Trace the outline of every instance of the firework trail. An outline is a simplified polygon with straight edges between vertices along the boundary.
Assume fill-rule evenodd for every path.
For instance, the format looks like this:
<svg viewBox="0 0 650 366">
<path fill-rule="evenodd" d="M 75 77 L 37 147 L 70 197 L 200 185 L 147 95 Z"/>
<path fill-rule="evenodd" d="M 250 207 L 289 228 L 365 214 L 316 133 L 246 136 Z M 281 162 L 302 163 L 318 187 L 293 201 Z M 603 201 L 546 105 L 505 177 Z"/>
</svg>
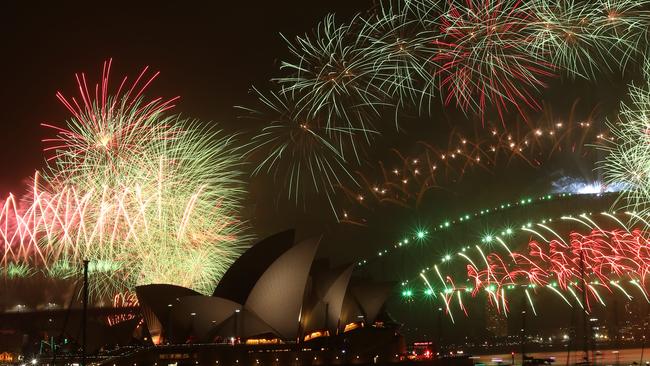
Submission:
<svg viewBox="0 0 650 366">
<path fill-rule="evenodd" d="M 643 216 L 649 213 L 650 195 L 650 140 L 648 118 L 650 111 L 650 93 L 648 86 L 640 87 L 632 85 L 629 92 L 630 102 L 622 102 L 618 119 L 609 125 L 614 138 L 611 143 L 601 147 L 607 154 L 604 160 L 599 163 L 608 183 L 622 183 L 628 188 L 621 197 L 623 206 L 630 211 L 641 212 Z"/>
<path fill-rule="evenodd" d="M 386 91 L 387 95 L 396 106 L 396 111 L 403 109 L 407 110 L 415 108 L 423 114 L 422 108 L 431 104 L 431 100 L 436 92 L 436 86 L 431 76 L 439 66 L 434 63 L 427 45 L 435 40 L 430 34 L 423 31 L 426 27 L 424 20 L 436 14 L 440 11 L 434 2 L 406 1 L 382 2 L 376 14 L 367 19 L 360 18 L 361 25 L 358 32 L 366 48 L 366 52 L 372 60 L 372 76 L 371 83 L 377 89 Z"/>
<path fill-rule="evenodd" d="M 329 15 L 317 27 L 314 34 L 297 37 L 292 41 L 287 41 L 293 61 L 282 61 L 282 68 L 289 75 L 274 80 L 282 87 L 281 93 L 288 95 L 308 118 L 322 120 L 325 131 L 330 134 L 351 133 L 362 135 L 368 142 L 372 135 L 372 120 L 380 115 L 380 108 L 385 105 L 388 96 L 387 91 L 377 87 L 372 83 L 374 62 L 365 46 L 367 40 L 356 32 L 353 24 L 358 20 L 352 20 L 351 25 L 338 25 L 333 16 Z"/>
<path fill-rule="evenodd" d="M 565 237 L 548 223 L 522 227 L 530 236 L 525 250 L 512 250 L 505 242 L 514 240 L 494 236 L 490 242 L 499 243 L 492 251 L 485 252 L 477 244 L 474 251 L 465 249 L 458 254 L 466 264 L 466 281 L 454 281 L 470 283 L 465 286 L 446 286 L 454 282 L 453 276 L 439 274 L 442 285 L 451 293 L 470 294 L 474 297 L 484 293 L 498 311 L 508 312 L 507 294 L 523 288 L 532 307 L 534 295 L 557 295 L 569 306 L 577 306 L 591 312 L 595 305 L 605 305 L 605 296 L 623 296 L 629 300 L 635 299 L 649 301 L 646 279 L 650 266 L 650 235 L 646 229 L 632 227 L 627 224 L 640 220 L 648 225 L 644 217 L 632 212 L 618 215 L 605 212 L 598 215 L 608 221 L 600 224 L 593 215 L 563 216 L 560 221 L 570 224 L 572 228 Z M 426 279 L 425 270 L 419 276 Z M 505 249 L 500 252 L 496 248 Z"/>
<path fill-rule="evenodd" d="M 221 133 L 207 130 L 196 122 L 165 114 L 175 99 L 145 99 L 143 92 L 155 77 L 145 77 L 146 68 L 130 86 L 124 78 L 114 93 L 109 88 L 110 61 L 105 63 L 101 82 L 90 89 L 84 73 L 77 76 L 80 99 L 57 96 L 73 115 L 64 128 L 47 124 L 57 135 L 47 141 L 46 152 L 52 154 L 45 180 L 36 173 L 30 192 L 19 201 L 11 195 L 4 203 L 0 215 L 0 235 L 2 239 L 2 268 L 5 275 L 12 269 L 27 267 L 40 271 L 51 277 L 68 277 L 74 275 L 84 259 L 91 260 L 91 270 L 95 275 L 92 292 L 99 297 L 121 292 L 145 283 L 171 283 L 193 288 L 208 294 L 220 277 L 241 252 L 247 239 L 243 232 L 247 225 L 236 218 L 243 192 L 238 168 L 242 161 L 232 137 L 222 137 Z"/>
<path fill-rule="evenodd" d="M 490 172 L 500 165 L 507 166 L 513 163 L 520 162 L 533 168 L 538 168 L 551 159 L 560 154 L 574 154 L 584 159 L 593 156 L 596 150 L 591 146 L 600 146 L 611 141 L 612 137 L 605 126 L 601 126 L 598 108 L 593 108 L 584 115 L 578 112 L 579 101 L 575 101 L 567 113 L 560 113 L 545 105 L 541 116 L 530 124 L 519 124 L 507 129 L 499 125 L 490 125 L 488 134 L 481 130 L 474 133 L 463 133 L 455 127 L 449 135 L 447 143 L 442 147 L 423 141 L 418 142 L 417 153 L 406 154 L 396 149 L 392 149 L 393 158 L 380 160 L 372 172 L 358 170 L 356 174 L 359 185 L 341 188 L 344 198 L 339 201 L 339 211 L 347 215 L 344 221 L 357 224 L 362 223 L 367 212 L 378 206 L 396 206 L 410 208 L 418 208 L 430 191 L 447 187 L 450 182 L 459 182 L 469 171 L 484 170 Z"/>
<path fill-rule="evenodd" d="M 518 0 L 463 1 L 453 0 L 448 2 L 445 11 L 438 24 L 440 35 L 432 44 L 433 60 L 441 65 L 435 76 L 439 78 L 439 88 L 443 94 L 445 104 L 453 103 L 466 112 L 475 112 L 483 118 L 488 105 L 494 107 L 502 121 L 510 110 L 514 110 L 524 117 L 526 108 L 537 109 L 541 108 L 535 93 L 538 89 L 546 87 L 545 79 L 554 76 L 553 65 L 530 55 L 523 47 L 528 41 L 526 26 L 533 16 L 526 4 Z"/>
<path fill-rule="evenodd" d="M 255 89 L 261 106 L 256 109 L 239 107 L 248 113 L 248 117 L 262 120 L 267 124 L 259 134 L 255 135 L 245 148 L 252 157 L 259 161 L 254 170 L 253 175 L 265 172 L 273 175 L 277 183 L 282 185 L 288 196 L 297 205 L 301 202 L 305 202 L 309 194 L 323 194 L 336 216 L 333 201 L 336 188 L 344 184 L 356 185 L 356 181 L 348 169 L 350 163 L 346 156 L 351 157 L 353 163 L 359 157 L 354 141 L 357 137 L 350 130 L 343 130 L 333 135 L 328 133 L 327 121 L 313 117 L 307 112 L 300 109 L 290 95 L 279 93 L 269 93 L 265 95 Z"/>
</svg>

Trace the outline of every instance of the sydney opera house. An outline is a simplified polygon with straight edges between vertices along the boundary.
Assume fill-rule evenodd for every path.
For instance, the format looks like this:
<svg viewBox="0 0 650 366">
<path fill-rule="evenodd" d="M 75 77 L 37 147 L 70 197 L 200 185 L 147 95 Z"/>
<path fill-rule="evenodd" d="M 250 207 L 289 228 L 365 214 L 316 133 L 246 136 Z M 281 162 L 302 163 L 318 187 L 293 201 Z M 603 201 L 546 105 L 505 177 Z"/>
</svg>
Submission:
<svg viewBox="0 0 650 366">
<path fill-rule="evenodd" d="M 208 357 L 213 364 L 221 357 L 232 357 L 250 361 L 265 359 L 270 362 L 281 357 L 313 362 L 321 358 L 322 362 L 343 361 L 350 357 L 356 360 L 367 362 L 369 357 L 399 358 L 402 346 L 396 327 L 385 312 L 384 304 L 393 289 L 391 283 L 376 283 L 352 277 L 353 265 L 347 265 L 331 268 L 326 261 L 313 261 L 319 244 L 319 239 L 310 239 L 294 244 L 294 231 L 284 231 L 261 241 L 246 252 L 233 264 L 217 285 L 212 296 L 204 296 L 185 288 L 167 285 L 148 285 L 135 288 L 147 329 L 153 343 L 159 346 L 156 352 L 151 352 L 159 359 L 168 359 L 183 354 L 176 345 L 187 344 L 225 344 L 239 346 L 241 354 L 233 351 L 224 353 L 223 348 L 213 347 L 211 351 L 204 349 L 200 357 Z M 322 354 L 316 356 L 314 349 L 319 349 Z M 303 354 L 306 349 L 309 353 L 308 358 Z"/>
<path fill-rule="evenodd" d="M 401 359 L 404 351 L 403 339 L 398 332 L 398 324 L 391 320 L 385 308 L 385 302 L 394 289 L 392 283 L 377 283 L 365 278 L 353 277 L 353 265 L 331 266 L 327 260 L 315 260 L 320 239 L 309 239 L 295 244 L 294 230 L 288 230 L 262 240 L 245 252 L 229 269 L 216 286 L 212 296 L 205 296 L 187 288 L 164 284 L 151 284 L 135 288 L 138 306 L 127 308 L 123 314 L 90 313 L 88 350 L 91 354 L 105 348 L 109 339 L 112 344 L 138 344 L 128 353 L 102 359 L 109 364 L 213 364 L 221 362 L 252 364 L 280 362 L 284 364 L 357 363 L 373 362 L 380 358 L 385 361 Z M 53 318 L 50 311 L 48 321 L 42 321 L 51 328 L 62 321 Z M 75 322 L 75 316 L 68 316 L 67 322 Z M 39 329 L 40 334 L 46 334 L 48 329 Z M 20 327 L 20 320 L 14 322 L 14 327 Z"/>
</svg>

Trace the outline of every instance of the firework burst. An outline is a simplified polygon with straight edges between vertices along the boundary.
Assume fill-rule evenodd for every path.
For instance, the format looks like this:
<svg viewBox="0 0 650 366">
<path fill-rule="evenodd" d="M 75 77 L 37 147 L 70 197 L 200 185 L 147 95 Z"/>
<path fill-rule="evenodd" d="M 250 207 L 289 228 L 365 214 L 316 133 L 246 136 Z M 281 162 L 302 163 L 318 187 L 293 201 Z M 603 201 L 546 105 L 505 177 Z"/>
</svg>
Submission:
<svg viewBox="0 0 650 366">
<path fill-rule="evenodd" d="M 65 277 L 74 272 L 83 259 L 89 259 L 95 276 L 93 293 L 101 297 L 149 283 L 170 283 L 189 287 L 207 293 L 243 249 L 246 237 L 243 233 L 247 225 L 236 218 L 243 191 L 238 169 L 241 159 L 232 137 L 223 137 L 220 131 L 211 131 L 196 122 L 165 114 L 174 99 L 145 99 L 142 93 L 153 77 L 139 87 L 145 70 L 127 90 L 125 78 L 113 95 L 109 89 L 108 82 L 110 67 L 110 61 L 104 67 L 102 81 L 89 94 L 85 75 L 77 76 L 82 103 L 57 95 L 73 115 L 65 128 L 47 125 L 56 131 L 56 137 L 45 141 L 53 144 L 45 149 L 51 153 L 48 179 L 42 180 L 36 175 L 30 194 L 18 205 L 12 196 L 5 203 L 2 217 L 4 245 L 3 269 L 11 263 L 27 263 L 54 277 Z"/>
<path fill-rule="evenodd" d="M 648 162 L 650 158 L 650 136 L 649 132 L 650 124 L 650 93 L 646 87 L 631 86 L 629 94 L 630 102 L 625 102 L 621 104 L 618 121 L 609 124 L 614 138 L 611 143 L 602 147 L 607 153 L 606 158 L 601 162 L 600 166 L 609 184 L 623 184 L 628 188 L 622 197 L 626 208 L 630 210 L 646 214 L 650 212 L 650 166 Z"/>
<path fill-rule="evenodd" d="M 531 10 L 535 17 L 526 27 L 531 39 L 524 46 L 532 53 L 556 66 L 570 77 L 579 77 L 587 79 L 594 79 L 603 71 L 611 72 L 624 69 L 627 62 L 638 53 L 638 47 L 642 41 L 648 25 L 647 16 L 644 11 L 638 10 L 642 3 L 623 0 L 604 0 L 597 2 L 588 2 L 569 0 L 531 2 Z"/>
<path fill-rule="evenodd" d="M 282 87 L 281 93 L 288 94 L 298 108 L 309 118 L 322 120 L 325 131 L 330 134 L 351 133 L 362 135 L 368 140 L 371 136 L 372 119 L 379 116 L 381 106 L 386 104 L 388 93 L 371 83 L 374 73 L 374 60 L 368 53 L 365 38 L 360 36 L 355 26 L 360 20 L 356 17 L 349 25 L 340 25 L 335 22 L 334 16 L 329 15 L 317 27 L 314 34 L 296 37 L 294 41 L 287 41 L 294 61 L 283 61 L 281 68 L 290 74 L 276 80 Z"/>
<path fill-rule="evenodd" d="M 470 295 L 474 297 L 484 294 L 497 311 L 506 313 L 510 311 L 508 298 L 522 293 L 532 308 L 536 308 L 532 300 L 537 296 L 559 296 L 569 307 L 579 307 L 591 313 L 595 305 L 605 306 L 607 297 L 625 296 L 628 300 L 637 299 L 649 301 L 646 279 L 650 264 L 648 253 L 649 234 L 646 229 L 636 228 L 631 224 L 641 221 L 647 226 L 647 217 L 632 213 L 618 214 L 603 212 L 597 215 L 587 214 L 561 216 L 558 220 L 545 220 L 539 223 L 522 225 L 521 230 L 527 238 L 522 241 L 506 233 L 484 236 L 480 244 L 463 247 L 455 256 L 448 254 L 443 257 L 440 263 L 424 269 L 419 274 L 429 294 L 442 293 L 441 297 L 447 304 L 447 312 L 453 320 L 452 306 L 457 297 L 459 309 L 468 315 L 461 297 Z M 456 264 L 455 269 L 465 273 L 459 278 L 443 272 L 452 262 Z"/>
<path fill-rule="evenodd" d="M 648 35 L 648 28 L 650 25 L 650 12 L 648 8 L 650 1 L 646 0 L 600 0 L 597 4 L 596 19 L 595 23 L 599 31 L 610 39 L 616 53 L 615 60 L 609 60 L 618 64 L 621 69 L 625 69 L 627 62 L 644 53 L 643 51 L 647 47 Z"/>
<path fill-rule="evenodd" d="M 430 103 L 430 99 L 434 96 L 436 86 L 431 77 L 436 67 L 432 61 L 428 45 L 434 40 L 430 33 L 425 32 L 424 19 L 435 16 L 434 13 L 438 11 L 437 6 L 416 1 L 382 2 L 376 15 L 368 19 L 361 19 L 363 25 L 359 31 L 360 37 L 367 46 L 367 53 L 373 59 L 372 78 L 372 83 L 378 90 L 385 90 L 397 108 L 411 107 L 421 108 Z"/>
<path fill-rule="evenodd" d="M 171 117 L 162 115 L 173 106 L 178 97 L 169 99 L 157 98 L 146 100 L 142 96 L 146 88 L 157 78 L 158 74 L 149 75 L 146 66 L 131 85 L 127 84 L 128 78 L 124 76 L 115 92 L 110 91 L 110 80 L 111 60 L 104 63 L 100 84 L 89 87 L 85 73 L 75 75 L 79 94 L 78 97 L 66 98 L 61 92 L 57 92 L 56 96 L 72 115 L 63 128 L 50 124 L 42 124 L 56 132 L 55 136 L 44 140 L 46 153 L 50 155 L 47 159 L 53 165 L 51 171 L 58 175 L 51 178 L 51 182 L 81 178 L 81 182 L 89 176 L 102 179 L 106 184 L 114 179 L 121 179 L 123 170 L 136 167 L 149 148 L 160 142 L 158 139 L 172 138 L 175 131 L 169 126 Z"/>
<path fill-rule="evenodd" d="M 529 41 L 525 30 L 532 17 L 529 7 L 517 0 L 463 1 L 448 1 L 447 7 L 440 20 L 432 23 L 431 27 L 439 27 L 440 35 L 432 44 L 433 60 L 441 65 L 435 76 L 440 78 L 439 85 L 445 104 L 454 103 L 464 111 L 477 112 L 482 119 L 489 105 L 494 108 L 502 121 L 509 110 L 514 109 L 525 118 L 525 108 L 540 109 L 535 94 L 537 89 L 546 87 L 544 79 L 553 76 L 553 66 L 530 55 L 522 47 Z"/>
<path fill-rule="evenodd" d="M 301 201 L 301 196 L 313 193 L 325 195 L 335 214 L 332 200 L 335 189 L 343 184 L 357 184 L 348 169 L 349 162 L 345 160 L 345 155 L 356 155 L 353 133 L 345 129 L 333 135 L 327 133 L 327 121 L 310 118 L 310 114 L 299 108 L 289 95 L 273 93 L 266 95 L 255 90 L 259 98 L 261 109 L 241 108 L 249 113 L 249 117 L 263 120 L 267 125 L 252 140 L 248 147 L 250 153 L 254 156 L 262 155 L 253 173 L 258 174 L 262 172 L 272 173 L 275 178 L 283 183 L 288 196 L 297 204 Z"/>
</svg>

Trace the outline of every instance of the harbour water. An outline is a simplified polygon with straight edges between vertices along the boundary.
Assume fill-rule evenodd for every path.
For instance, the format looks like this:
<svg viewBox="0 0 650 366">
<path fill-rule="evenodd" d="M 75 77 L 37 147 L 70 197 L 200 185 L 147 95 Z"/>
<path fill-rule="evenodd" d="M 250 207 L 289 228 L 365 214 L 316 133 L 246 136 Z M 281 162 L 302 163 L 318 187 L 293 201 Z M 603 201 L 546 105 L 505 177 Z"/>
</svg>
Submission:
<svg viewBox="0 0 650 366">
<path fill-rule="evenodd" d="M 628 349 L 599 349 L 595 351 L 595 354 L 590 352 L 590 359 L 593 364 L 606 366 L 609 365 L 629 365 L 650 364 L 650 349 L 632 348 Z M 533 352 L 526 355 L 538 359 L 555 359 L 554 366 L 558 366 L 573 365 L 584 361 L 583 359 L 584 353 L 580 350 L 572 350 L 569 355 L 566 350 L 558 350 L 556 351 Z M 501 354 L 477 355 L 473 356 L 474 364 L 497 365 L 511 365 L 513 357 L 511 353 Z M 521 364 L 521 355 L 517 353 L 514 357 L 515 364 Z"/>
</svg>

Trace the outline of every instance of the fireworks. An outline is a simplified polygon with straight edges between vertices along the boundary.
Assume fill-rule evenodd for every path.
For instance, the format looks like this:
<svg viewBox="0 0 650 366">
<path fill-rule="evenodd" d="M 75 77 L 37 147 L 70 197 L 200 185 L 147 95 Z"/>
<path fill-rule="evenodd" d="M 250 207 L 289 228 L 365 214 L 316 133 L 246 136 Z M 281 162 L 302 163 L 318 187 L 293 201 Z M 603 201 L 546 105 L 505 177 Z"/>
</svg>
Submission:
<svg viewBox="0 0 650 366">
<path fill-rule="evenodd" d="M 282 68 L 290 71 L 290 75 L 275 79 L 281 83 L 284 92 L 295 94 L 293 98 L 312 115 L 322 113 L 327 121 L 327 127 L 369 130 L 373 120 L 380 115 L 382 105 L 415 106 L 420 114 L 435 92 L 441 93 L 445 104 L 454 104 L 464 111 L 478 114 L 483 121 L 488 110 L 494 108 L 502 122 L 509 112 L 515 112 L 526 118 L 525 109 L 540 109 L 536 91 L 547 87 L 547 80 L 559 72 L 594 80 L 601 71 L 625 70 L 627 63 L 639 55 L 646 42 L 650 13 L 645 8 L 647 1 L 605 0 L 594 2 L 570 0 L 536 1 L 505 0 L 475 1 L 449 0 L 440 5 L 433 1 L 382 1 L 375 14 L 366 18 L 357 15 L 349 24 L 338 25 L 330 15 L 318 26 L 314 34 L 300 37 L 288 44 L 295 61 L 283 62 Z"/>
<path fill-rule="evenodd" d="M 547 87 L 544 79 L 553 76 L 553 66 L 530 55 L 523 47 L 527 42 L 526 26 L 533 16 L 527 7 L 517 0 L 491 0 L 482 2 L 478 1 L 449 1 L 447 8 L 439 23 L 440 35 L 433 43 L 434 60 L 442 65 L 437 72 L 440 82 L 440 88 L 446 104 L 453 102 L 463 110 L 475 112 L 483 118 L 486 108 L 491 105 L 495 108 L 502 121 L 506 113 L 512 108 L 525 117 L 524 108 L 540 109 L 534 93 L 537 89 Z"/>
<path fill-rule="evenodd" d="M 650 166 L 648 162 L 650 155 L 650 138 L 648 134 L 650 106 L 650 93 L 647 88 L 631 86 L 629 95 L 632 102 L 621 104 L 621 109 L 619 113 L 619 121 L 610 125 L 614 139 L 612 143 L 603 147 L 608 154 L 602 162 L 601 167 L 609 184 L 623 184 L 628 188 L 624 196 L 626 209 L 647 214 L 650 209 Z"/>
<path fill-rule="evenodd" d="M 627 298 L 631 297 L 621 283 L 632 284 L 647 299 L 645 280 L 649 267 L 648 245 L 650 240 L 645 230 L 628 228 L 617 218 L 611 214 L 603 213 L 622 226 L 609 230 L 604 230 L 585 214 L 578 217 L 562 217 L 566 221 L 574 221 L 590 229 L 585 235 L 579 230 L 571 231 L 565 239 L 548 226 L 540 225 L 540 232 L 530 230 L 536 237 L 528 243 L 528 253 L 509 251 L 507 258 L 495 253 L 490 253 L 484 256 L 485 268 L 474 263 L 468 264 L 468 275 L 474 283 L 473 294 L 489 286 L 498 297 L 501 288 L 524 283 L 531 287 L 553 287 L 572 295 L 585 291 L 584 302 L 575 297 L 579 306 L 590 310 L 594 302 L 604 304 L 600 291 L 624 293 Z"/>
<path fill-rule="evenodd" d="M 520 233 L 529 235 L 524 248 L 518 249 L 516 236 L 505 234 L 485 236 L 479 245 L 463 247 L 456 255 L 447 254 L 436 264 L 421 271 L 418 276 L 425 284 L 425 293 L 433 294 L 440 293 L 447 306 L 447 313 L 452 316 L 452 302 L 457 301 L 458 308 L 468 315 L 462 301 L 462 296 L 485 294 L 489 302 L 500 312 L 509 312 L 508 296 L 521 291 L 533 309 L 535 295 L 541 293 L 560 297 L 564 303 L 591 311 L 596 304 L 605 305 L 606 293 L 615 296 L 625 296 L 628 300 L 637 296 L 650 302 L 645 279 L 650 268 L 650 258 L 648 250 L 650 246 L 650 236 L 645 229 L 635 228 L 629 224 L 638 221 L 646 222 L 646 217 L 633 213 L 617 214 L 604 212 L 597 215 L 582 214 L 575 216 L 564 216 L 557 220 L 545 220 L 539 223 L 522 225 Z M 458 261 L 467 269 L 460 279 L 444 272 L 443 265 L 456 264 L 456 269 L 460 269 Z M 404 281 L 401 286 L 408 286 L 409 281 Z M 568 235 L 561 235 L 568 229 Z"/>
<path fill-rule="evenodd" d="M 608 55 L 611 50 L 609 40 L 596 34 L 592 20 L 594 16 L 592 7 L 571 1 L 535 2 L 532 7 L 539 18 L 531 24 L 533 40 L 528 45 L 538 54 L 542 57 L 548 57 L 552 63 L 567 72 L 571 76 L 578 76 L 589 78 L 595 76 L 602 65 L 601 55 Z"/>
<path fill-rule="evenodd" d="M 251 117 L 262 119 L 271 123 L 253 138 L 248 148 L 253 156 L 261 156 L 253 174 L 264 171 L 273 172 L 276 178 L 283 183 L 289 197 L 298 204 L 300 195 L 305 195 L 311 193 L 324 194 L 331 206 L 335 189 L 343 184 L 355 184 L 356 182 L 347 168 L 346 151 L 348 156 L 356 154 L 354 142 L 355 135 L 349 131 L 343 131 L 330 137 L 327 132 L 327 122 L 316 118 L 311 118 L 309 113 L 297 107 L 294 102 L 288 95 L 272 93 L 265 95 L 258 92 L 259 100 L 262 108 L 258 110 L 243 108 L 249 112 Z"/>
<path fill-rule="evenodd" d="M 169 283 L 190 287 L 207 294 L 243 248 L 245 224 L 235 218 L 243 192 L 238 169 L 241 158 L 231 137 L 222 137 L 220 132 L 211 132 L 197 123 L 164 113 L 174 100 L 146 100 L 142 93 L 153 78 L 139 86 L 146 69 L 128 90 L 124 79 L 114 95 L 109 90 L 110 61 L 104 67 L 102 82 L 96 86 L 94 95 L 89 94 L 85 75 L 77 76 L 82 104 L 72 97 L 71 103 L 59 93 L 59 98 L 74 115 L 65 128 L 49 126 L 57 131 L 56 137 L 46 141 L 54 144 L 45 150 L 55 152 L 51 158 L 49 179 L 43 181 L 36 175 L 29 195 L 19 205 L 12 196 L 5 202 L 1 216 L 3 244 L 2 266 L 6 273 L 13 263 L 31 265 L 53 277 L 66 277 L 74 273 L 83 259 L 89 259 L 94 273 L 93 293 L 98 296 L 110 295 L 146 283 Z"/>
<path fill-rule="evenodd" d="M 373 134 L 385 131 L 386 112 L 394 112 L 397 125 L 399 111 L 423 116 L 430 112 L 434 95 L 440 95 L 445 105 L 453 105 L 502 136 L 489 120 L 498 119 L 507 139 L 502 149 L 501 141 L 483 147 L 483 139 L 460 138 L 469 143 L 453 149 L 427 147 L 427 152 L 413 156 L 397 153 L 405 161 L 418 160 L 432 163 L 408 177 L 406 168 L 387 168 L 388 162 L 380 163 L 383 176 L 392 177 L 384 171 L 400 170 L 399 183 L 386 179 L 385 184 L 364 176 L 359 177 L 381 201 L 401 203 L 414 197 L 419 201 L 424 193 L 438 184 L 433 178 L 450 169 L 461 175 L 471 166 L 485 167 L 494 164 L 495 157 L 504 151 L 512 159 L 522 158 L 532 165 L 539 165 L 543 155 L 536 145 L 539 135 L 514 134 L 510 131 L 519 127 L 508 122 L 515 114 L 531 125 L 529 110 L 540 111 L 546 104 L 537 97 L 550 80 L 559 74 L 595 80 L 602 72 L 625 71 L 628 63 L 638 57 L 647 40 L 647 30 L 650 19 L 646 1 L 616 0 L 583 1 L 571 0 L 534 1 L 508 0 L 451 0 L 440 2 L 414 0 L 382 2 L 367 15 L 357 15 L 347 24 L 338 24 L 331 15 L 326 17 L 312 33 L 287 41 L 291 58 L 281 64 L 286 75 L 272 80 L 280 85 L 279 96 L 287 100 L 302 118 L 309 121 L 318 120 L 318 136 L 333 145 L 342 159 L 335 169 L 349 170 L 351 161 L 360 162 L 358 152 L 373 143 Z M 548 153 L 565 149 L 580 151 L 584 143 L 564 133 Z M 359 201 L 369 194 L 344 186 L 345 195 Z M 405 187 L 403 181 L 417 182 L 416 191 Z M 554 132 L 538 125 L 534 134 Z M 600 131 L 599 140 L 610 138 L 606 131 Z M 592 122 L 578 120 L 580 128 Z M 566 130 L 578 128 L 566 122 Z M 343 140 L 348 148 L 338 146 Z M 275 169 L 283 164 L 273 163 Z M 273 175 L 283 175 L 276 170 Z"/>
<path fill-rule="evenodd" d="M 542 116 L 529 124 L 518 124 L 506 129 L 499 125 L 491 125 L 487 133 L 481 131 L 474 134 L 463 133 L 455 127 L 449 135 L 447 143 L 441 147 L 422 141 L 418 141 L 416 153 L 407 155 L 397 150 L 392 150 L 394 157 L 378 162 L 370 174 L 367 169 L 357 173 L 360 187 L 344 187 L 342 191 L 347 199 L 340 204 L 347 216 L 345 221 L 357 224 L 364 220 L 368 210 L 379 205 L 418 208 L 432 190 L 446 188 L 450 182 L 458 182 L 469 172 L 480 170 L 492 171 L 497 167 L 519 162 L 534 168 L 538 168 L 559 154 L 569 154 L 584 159 L 591 159 L 597 149 L 590 148 L 609 142 L 612 138 L 607 130 L 599 125 L 600 118 L 596 107 L 584 115 L 578 112 L 579 102 L 575 101 L 567 113 L 559 113 L 548 106 L 544 106 Z"/>
<path fill-rule="evenodd" d="M 67 129 L 49 124 L 42 124 L 56 132 L 56 136 L 43 140 L 48 146 L 44 150 L 49 153 L 54 152 L 47 160 L 52 163 L 53 182 L 76 183 L 85 183 L 89 177 L 100 179 L 105 184 L 112 185 L 115 179 L 123 179 L 125 170 L 132 169 L 140 163 L 142 158 L 148 155 L 147 150 L 160 143 L 159 139 L 169 139 L 173 137 L 172 116 L 163 116 L 164 112 L 171 108 L 178 98 L 167 99 L 157 98 L 145 101 L 143 94 L 148 85 L 159 75 L 147 76 L 148 68 L 144 68 L 131 86 L 127 86 L 127 77 L 123 78 L 115 93 L 111 94 L 109 82 L 111 65 L 110 61 L 104 64 L 101 83 L 90 89 L 84 73 L 75 75 L 79 93 L 78 97 L 66 98 L 60 91 L 55 95 L 73 116 L 67 122 Z"/>
<path fill-rule="evenodd" d="M 604 0 L 596 2 L 588 2 L 569 0 L 531 2 L 531 9 L 536 18 L 527 26 L 532 38 L 526 45 L 532 53 L 556 66 L 572 77 L 580 77 L 593 80 L 602 70 L 611 72 L 617 69 L 624 69 L 626 64 L 638 51 L 638 47 L 649 21 L 645 12 L 638 9 L 643 6 L 643 2 L 622 0 Z"/>
<path fill-rule="evenodd" d="M 296 105 L 310 119 L 318 118 L 324 122 L 323 127 L 328 134 L 347 133 L 361 134 L 368 140 L 372 129 L 372 119 L 380 115 L 379 106 L 386 104 L 387 92 L 377 87 L 372 83 L 374 64 L 365 46 L 365 39 L 360 36 L 353 26 L 355 20 L 349 25 L 338 25 L 335 21 L 334 17 L 330 15 L 319 24 L 314 34 L 296 38 L 293 42 L 288 41 L 290 51 L 295 60 L 282 62 L 282 69 L 288 72 L 288 76 L 276 79 L 282 87 L 282 93 L 289 94 Z"/>
<path fill-rule="evenodd" d="M 601 0 L 597 2 L 596 24 L 602 34 L 611 39 L 615 60 L 607 60 L 610 62 L 616 63 L 621 69 L 625 69 L 626 63 L 635 57 L 643 53 L 644 47 L 647 47 L 648 26 L 650 23 L 650 12 L 647 8 L 650 2 L 646 0 Z"/>
<path fill-rule="evenodd" d="M 436 66 L 432 61 L 428 46 L 433 40 L 430 34 L 424 32 L 425 26 L 422 21 L 439 10 L 432 4 L 413 1 L 397 2 L 381 3 L 377 14 L 369 19 L 362 19 L 363 25 L 358 33 L 366 46 L 369 57 L 373 59 L 372 76 L 371 82 L 377 89 L 386 91 L 387 95 L 398 108 L 413 107 L 419 108 L 428 103 L 435 92 L 435 85 L 431 76 Z"/>
</svg>

